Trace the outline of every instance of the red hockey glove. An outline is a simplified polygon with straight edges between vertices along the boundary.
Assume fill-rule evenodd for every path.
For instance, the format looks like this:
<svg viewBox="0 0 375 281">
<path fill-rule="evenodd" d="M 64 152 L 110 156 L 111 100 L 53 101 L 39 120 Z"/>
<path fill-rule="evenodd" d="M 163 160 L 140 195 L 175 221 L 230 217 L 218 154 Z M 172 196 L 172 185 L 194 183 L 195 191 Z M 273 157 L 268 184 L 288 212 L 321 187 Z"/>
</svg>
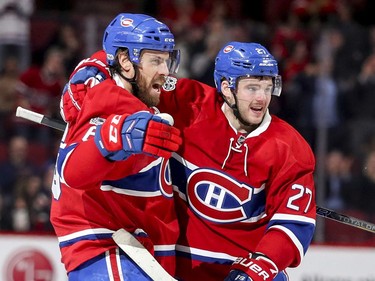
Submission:
<svg viewBox="0 0 375 281">
<path fill-rule="evenodd" d="M 111 115 L 102 125 L 98 126 L 95 136 L 95 142 L 102 155 L 108 159 L 114 161 L 124 160 L 133 154 L 146 153 L 154 156 L 167 158 L 171 157 L 171 153 L 177 150 L 182 141 L 180 135 L 180 131 L 176 128 L 169 125 L 167 120 L 161 118 L 146 111 L 141 111 L 130 115 Z"/>
<path fill-rule="evenodd" d="M 261 254 L 257 253 L 250 253 L 248 257 L 240 257 L 235 260 L 232 266 L 229 274 L 224 281 L 239 281 L 237 280 L 246 281 L 269 281 L 273 280 L 278 273 L 278 269 L 276 265 L 267 257 Z"/>
<path fill-rule="evenodd" d="M 180 131 L 176 128 L 166 124 L 167 123 L 160 123 L 162 119 L 158 116 L 154 116 L 152 120 L 150 120 L 147 128 L 146 135 L 144 140 L 143 151 L 150 154 L 167 158 L 171 157 L 171 153 L 177 150 L 182 142 L 180 135 Z"/>
</svg>

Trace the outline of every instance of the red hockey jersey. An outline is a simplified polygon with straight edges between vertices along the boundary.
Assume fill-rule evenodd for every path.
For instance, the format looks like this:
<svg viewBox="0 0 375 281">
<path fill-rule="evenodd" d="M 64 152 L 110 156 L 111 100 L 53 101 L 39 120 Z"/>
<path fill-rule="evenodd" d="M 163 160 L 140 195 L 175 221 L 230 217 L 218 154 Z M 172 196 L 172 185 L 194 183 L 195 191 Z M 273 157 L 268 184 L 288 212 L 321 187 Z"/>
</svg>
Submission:
<svg viewBox="0 0 375 281">
<path fill-rule="evenodd" d="M 53 186 L 53 198 L 51 213 L 51 221 L 57 234 L 62 255 L 62 259 L 67 271 L 71 271 L 84 262 L 116 246 L 111 237 L 116 230 L 123 228 L 132 233 L 137 229 L 143 229 L 150 238 L 147 242 L 154 245 L 153 249 L 156 257 L 161 264 L 170 274 L 174 274 L 175 264 L 175 245 L 178 235 L 178 227 L 174 209 L 173 194 L 170 177 L 168 160 L 144 155 L 134 155 L 123 161 L 111 162 L 102 157 L 94 142 L 95 127 L 111 114 L 129 114 L 142 110 L 150 110 L 141 101 L 125 90 L 116 86 L 114 80 L 108 79 L 89 89 L 80 104 L 80 110 L 69 116 L 71 118 L 64 135 L 57 158 L 56 169 Z"/>
<path fill-rule="evenodd" d="M 169 78 L 161 96 L 160 111 L 170 113 L 174 118 L 176 127 L 182 131 L 183 144 L 177 154 L 170 160 L 173 186 L 175 193 L 175 201 L 180 227 L 180 235 L 177 247 L 177 277 L 184 281 L 195 280 L 223 280 L 228 274 L 232 263 L 238 256 L 247 256 L 249 252 L 261 252 L 271 258 L 281 270 L 299 265 L 312 239 L 315 228 L 316 208 L 313 174 L 315 165 L 315 159 L 309 146 L 299 133 L 284 121 L 267 113 L 261 125 L 248 135 L 239 134 L 230 124 L 222 111 L 223 101 L 213 88 L 193 80 Z"/>
</svg>

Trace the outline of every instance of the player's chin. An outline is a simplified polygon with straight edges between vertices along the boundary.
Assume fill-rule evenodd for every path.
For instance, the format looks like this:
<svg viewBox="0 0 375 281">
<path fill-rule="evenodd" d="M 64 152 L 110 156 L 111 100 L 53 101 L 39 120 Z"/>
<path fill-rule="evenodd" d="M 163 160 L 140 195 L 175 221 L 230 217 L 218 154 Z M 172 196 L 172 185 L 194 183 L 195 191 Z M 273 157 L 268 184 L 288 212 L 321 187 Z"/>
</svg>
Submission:
<svg viewBox="0 0 375 281">
<path fill-rule="evenodd" d="M 151 89 L 148 99 L 149 102 L 148 103 L 149 106 L 157 106 L 159 104 L 160 100 L 160 90 L 159 92 L 157 91 L 152 91 Z"/>
<path fill-rule="evenodd" d="M 259 125 L 262 121 L 264 117 L 264 114 L 256 113 L 258 114 L 249 114 L 248 119 L 248 121 L 250 124 Z"/>
</svg>

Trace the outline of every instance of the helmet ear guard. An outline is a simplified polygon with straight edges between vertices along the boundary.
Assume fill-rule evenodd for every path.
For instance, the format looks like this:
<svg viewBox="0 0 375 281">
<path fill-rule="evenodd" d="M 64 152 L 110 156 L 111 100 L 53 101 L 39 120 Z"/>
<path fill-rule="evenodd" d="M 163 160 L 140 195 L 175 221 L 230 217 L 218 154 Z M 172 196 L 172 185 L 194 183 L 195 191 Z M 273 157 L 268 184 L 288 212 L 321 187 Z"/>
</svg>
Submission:
<svg viewBox="0 0 375 281">
<path fill-rule="evenodd" d="M 221 81 L 225 79 L 227 80 L 231 89 L 235 90 L 236 86 L 236 81 L 241 77 L 265 76 L 272 77 L 273 83 L 273 88 L 272 95 L 280 96 L 282 88 L 282 80 L 280 75 L 278 75 L 278 63 L 265 47 L 259 44 L 255 43 L 230 42 L 221 49 L 218 54 L 215 61 L 214 81 L 218 92 L 221 92 Z"/>
<path fill-rule="evenodd" d="M 278 76 L 273 77 L 273 88 L 272 95 L 279 96 L 281 95 L 282 87 L 282 79 L 280 75 L 276 75 Z"/>
<path fill-rule="evenodd" d="M 150 16 L 138 14 L 121 13 L 108 25 L 104 33 L 103 40 L 103 48 L 106 53 L 107 62 L 110 66 L 114 65 L 117 50 L 120 48 L 127 48 L 130 61 L 135 64 L 139 64 L 141 52 L 144 50 L 150 50 L 163 52 L 167 52 L 171 55 L 168 64 L 170 73 L 175 73 L 178 69 L 180 58 L 179 50 L 174 49 L 175 46 L 174 37 L 169 28 L 163 23 Z"/>
</svg>

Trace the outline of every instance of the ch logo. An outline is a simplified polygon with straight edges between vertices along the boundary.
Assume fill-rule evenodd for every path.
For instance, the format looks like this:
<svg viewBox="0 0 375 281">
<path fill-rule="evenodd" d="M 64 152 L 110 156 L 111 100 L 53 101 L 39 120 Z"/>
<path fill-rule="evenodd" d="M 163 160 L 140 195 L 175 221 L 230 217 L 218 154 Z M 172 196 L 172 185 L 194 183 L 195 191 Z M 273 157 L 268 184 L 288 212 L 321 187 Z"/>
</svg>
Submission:
<svg viewBox="0 0 375 281">
<path fill-rule="evenodd" d="M 214 170 L 204 169 L 196 169 L 190 176 L 188 180 L 187 195 L 190 206 L 197 214 L 206 219 L 215 222 L 221 223 L 238 222 L 247 218 L 247 216 L 243 206 L 252 199 L 253 188 L 237 181 L 221 173 Z"/>
<path fill-rule="evenodd" d="M 129 18 L 127 18 L 121 17 L 120 21 L 120 25 L 124 27 L 127 27 L 132 26 L 133 22 L 133 20 Z"/>
</svg>

